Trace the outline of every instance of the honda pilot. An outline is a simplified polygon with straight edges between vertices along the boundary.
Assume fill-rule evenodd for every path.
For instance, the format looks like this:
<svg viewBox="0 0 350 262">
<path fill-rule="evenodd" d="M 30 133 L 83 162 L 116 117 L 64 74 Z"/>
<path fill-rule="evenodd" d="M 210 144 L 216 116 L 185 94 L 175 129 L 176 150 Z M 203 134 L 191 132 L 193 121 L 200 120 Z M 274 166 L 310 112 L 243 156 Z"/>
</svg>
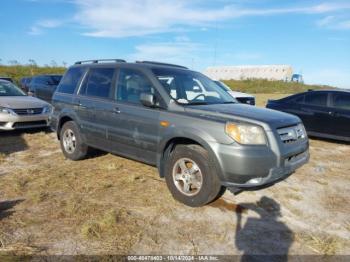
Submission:
<svg viewBox="0 0 350 262">
<path fill-rule="evenodd" d="M 286 178 L 309 160 L 308 138 L 300 118 L 289 114 L 239 103 L 213 81 L 202 74 L 177 65 L 146 61 L 128 63 L 123 60 L 105 60 L 81 61 L 70 67 L 62 79 L 52 99 L 54 109 L 51 118 L 51 126 L 57 133 L 62 151 L 66 158 L 73 160 L 81 160 L 87 156 L 89 148 L 96 148 L 158 167 L 160 176 L 165 178 L 166 184 L 175 199 L 187 205 L 195 207 L 204 205 L 216 199 L 227 188 L 233 192 L 263 188 L 274 184 Z"/>
</svg>

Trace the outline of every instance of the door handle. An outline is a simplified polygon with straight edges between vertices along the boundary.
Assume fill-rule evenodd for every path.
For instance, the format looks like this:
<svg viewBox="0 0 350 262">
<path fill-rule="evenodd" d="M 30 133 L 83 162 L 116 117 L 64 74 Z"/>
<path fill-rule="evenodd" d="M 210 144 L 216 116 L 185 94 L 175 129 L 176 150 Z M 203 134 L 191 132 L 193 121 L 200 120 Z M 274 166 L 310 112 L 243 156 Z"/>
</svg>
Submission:
<svg viewBox="0 0 350 262">
<path fill-rule="evenodd" d="M 121 112 L 119 108 L 117 107 L 113 109 L 113 113 L 118 114 L 122 113 Z"/>
</svg>

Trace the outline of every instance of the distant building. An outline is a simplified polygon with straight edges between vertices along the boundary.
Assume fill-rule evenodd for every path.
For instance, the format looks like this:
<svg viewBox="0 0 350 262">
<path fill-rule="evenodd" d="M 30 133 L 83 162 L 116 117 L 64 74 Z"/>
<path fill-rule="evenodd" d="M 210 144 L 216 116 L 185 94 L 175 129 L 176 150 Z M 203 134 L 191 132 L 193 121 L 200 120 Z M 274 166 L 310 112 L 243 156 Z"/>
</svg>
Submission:
<svg viewBox="0 0 350 262">
<path fill-rule="evenodd" d="M 253 66 L 247 65 L 245 66 L 220 66 L 210 67 L 205 70 L 204 74 L 211 78 L 215 80 L 235 80 L 258 79 L 277 80 L 290 81 L 292 77 L 293 73 L 293 68 L 288 65 L 261 65 Z"/>
</svg>

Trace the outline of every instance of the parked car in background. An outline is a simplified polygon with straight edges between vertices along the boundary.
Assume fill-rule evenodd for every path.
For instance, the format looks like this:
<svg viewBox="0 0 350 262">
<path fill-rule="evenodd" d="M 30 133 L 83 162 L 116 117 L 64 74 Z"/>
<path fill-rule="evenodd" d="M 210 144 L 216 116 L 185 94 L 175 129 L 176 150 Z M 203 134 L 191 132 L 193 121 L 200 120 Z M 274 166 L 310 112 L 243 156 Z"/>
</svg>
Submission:
<svg viewBox="0 0 350 262">
<path fill-rule="evenodd" d="M 54 109 L 51 118 L 51 128 L 57 132 L 63 154 L 70 160 L 79 160 L 85 158 L 89 147 L 96 148 L 140 161 L 158 167 L 160 176 L 165 178 L 168 187 L 175 199 L 190 206 L 202 206 L 214 200 L 227 188 L 234 192 L 270 186 L 286 178 L 309 160 L 308 139 L 300 119 L 292 115 L 239 103 L 210 79 L 202 74 L 177 65 L 173 65 L 156 62 L 144 62 L 128 63 L 122 60 L 113 60 L 109 62 L 95 60 L 77 63 L 68 69 L 54 95 L 53 100 Z M 291 137 L 287 134 L 294 132 L 299 135 Z"/>
<path fill-rule="evenodd" d="M 29 95 L 37 97 L 50 103 L 53 95 L 62 77 L 62 75 L 39 75 L 33 77 L 29 85 Z"/>
<path fill-rule="evenodd" d="M 28 93 L 29 89 L 29 84 L 31 81 L 32 77 L 23 77 L 22 79 L 21 77 L 20 83 L 20 87 L 24 92 Z"/>
<path fill-rule="evenodd" d="M 227 92 L 234 98 L 239 102 L 242 103 L 251 105 L 255 105 L 255 97 L 249 94 L 244 93 L 240 92 L 232 91 L 230 87 L 229 87 L 224 83 L 220 81 L 213 81 L 218 84 L 220 88 Z"/>
<path fill-rule="evenodd" d="M 11 77 L 1 76 L 0 75 L 0 80 L 4 80 L 8 81 L 13 82 L 13 79 Z"/>
<path fill-rule="evenodd" d="M 0 80 L 0 130 L 9 130 L 25 128 L 33 128 L 44 127 L 48 126 L 48 119 L 51 112 L 51 106 L 47 103 L 43 101 L 33 97 L 27 95 L 19 88 L 12 83 L 8 81 L 4 80 Z"/>
<path fill-rule="evenodd" d="M 293 114 L 299 116 L 302 120 L 309 135 L 311 136 L 327 138 L 348 141 L 350 141 L 350 91 L 344 90 L 326 90 L 314 91 L 310 91 L 290 96 L 277 100 L 269 100 L 266 107 L 269 108 Z"/>
</svg>

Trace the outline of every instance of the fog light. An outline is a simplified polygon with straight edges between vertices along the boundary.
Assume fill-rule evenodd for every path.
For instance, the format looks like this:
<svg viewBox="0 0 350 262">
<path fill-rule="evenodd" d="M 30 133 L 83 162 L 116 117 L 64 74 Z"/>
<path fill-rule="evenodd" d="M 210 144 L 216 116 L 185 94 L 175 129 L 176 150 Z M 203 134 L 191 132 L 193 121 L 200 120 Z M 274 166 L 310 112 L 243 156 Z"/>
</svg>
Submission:
<svg viewBox="0 0 350 262">
<path fill-rule="evenodd" d="M 251 179 L 246 183 L 250 184 L 258 184 L 262 182 L 262 178 L 260 176 L 259 178 L 255 178 Z"/>
</svg>

